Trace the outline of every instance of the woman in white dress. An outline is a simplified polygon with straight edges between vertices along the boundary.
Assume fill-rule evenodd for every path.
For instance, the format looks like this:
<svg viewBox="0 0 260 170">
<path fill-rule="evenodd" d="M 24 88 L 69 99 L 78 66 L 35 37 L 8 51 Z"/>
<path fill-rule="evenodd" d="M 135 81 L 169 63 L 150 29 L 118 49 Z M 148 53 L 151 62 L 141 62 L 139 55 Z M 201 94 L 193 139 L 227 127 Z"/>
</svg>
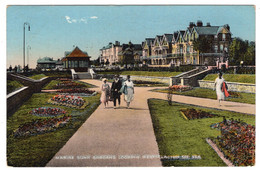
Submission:
<svg viewBox="0 0 260 170">
<path fill-rule="evenodd" d="M 225 97 L 225 95 L 223 91 L 222 90 L 222 86 L 224 82 L 224 78 L 222 78 L 222 74 L 221 72 L 217 75 L 220 76 L 216 78 L 215 81 L 215 86 L 217 97 L 218 102 L 219 100 L 219 106 L 221 106 L 220 102 L 221 100 L 224 101 Z"/>
<path fill-rule="evenodd" d="M 108 83 L 107 85 L 107 80 L 105 77 L 103 80 L 102 78 L 103 84 L 101 86 L 101 95 L 100 99 L 101 103 L 105 104 L 104 105 L 104 107 L 105 109 L 108 104 L 110 91 L 110 87 Z"/>
<path fill-rule="evenodd" d="M 125 100 L 127 104 L 127 108 L 129 108 L 131 100 L 132 102 L 134 98 L 134 85 L 132 81 L 130 79 L 130 74 L 129 76 L 128 74 L 127 79 L 124 83 L 125 88 L 126 92 L 125 93 L 124 100 Z"/>
</svg>

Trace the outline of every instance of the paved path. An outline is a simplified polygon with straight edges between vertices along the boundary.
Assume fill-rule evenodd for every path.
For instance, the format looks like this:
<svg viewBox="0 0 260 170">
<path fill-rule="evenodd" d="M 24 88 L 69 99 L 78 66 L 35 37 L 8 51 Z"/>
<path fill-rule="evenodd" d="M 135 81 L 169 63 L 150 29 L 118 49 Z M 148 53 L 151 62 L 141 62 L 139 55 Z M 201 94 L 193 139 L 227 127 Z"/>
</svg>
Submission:
<svg viewBox="0 0 260 170">
<path fill-rule="evenodd" d="M 124 100 L 120 109 L 113 109 L 111 101 L 110 103 L 110 107 L 105 110 L 101 104 L 95 111 L 79 129 L 69 140 L 65 145 L 54 157 L 47 165 L 56 167 L 63 166 L 73 166 L 77 167 L 82 166 L 153 166 L 161 166 L 160 158 L 154 158 L 146 159 L 141 157 L 145 155 L 154 156 L 159 156 L 158 148 L 154 133 L 147 103 L 147 99 L 152 98 L 166 99 L 167 94 L 148 91 L 155 88 L 149 87 L 135 87 L 135 98 L 131 105 L 131 109 L 126 109 Z M 192 97 L 177 95 L 173 95 L 173 101 L 207 107 L 251 114 L 255 114 L 255 105 L 230 102 L 225 101 L 219 108 L 217 100 Z M 94 80 L 82 80 L 88 83 L 93 84 L 99 87 L 102 81 Z M 99 90 L 99 88 L 94 88 L 95 90 Z M 94 158 L 103 158 L 101 159 L 92 159 Z"/>
</svg>

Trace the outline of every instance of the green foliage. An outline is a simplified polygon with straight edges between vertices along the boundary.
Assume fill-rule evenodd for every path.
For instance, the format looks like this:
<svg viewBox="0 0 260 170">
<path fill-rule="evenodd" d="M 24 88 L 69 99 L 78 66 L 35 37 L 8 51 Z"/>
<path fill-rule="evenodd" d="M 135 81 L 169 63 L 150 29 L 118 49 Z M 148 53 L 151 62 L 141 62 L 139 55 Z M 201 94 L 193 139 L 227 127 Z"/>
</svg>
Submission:
<svg viewBox="0 0 260 170">
<path fill-rule="evenodd" d="M 223 120 L 222 116 L 224 116 L 228 119 L 232 118 L 237 119 L 244 121 L 249 124 L 255 125 L 255 116 L 238 113 L 233 112 L 210 109 L 183 104 L 177 103 L 174 102 L 171 107 L 166 100 L 153 99 L 149 99 L 148 102 L 154 130 L 159 149 L 160 156 L 165 156 L 176 155 L 180 156 L 187 155 L 191 156 L 194 155 L 200 155 L 202 159 L 200 160 L 176 160 L 164 161 L 162 162 L 163 166 L 226 166 L 216 153 L 207 143 L 205 139 L 208 138 L 214 138 L 220 135 L 220 131 L 210 128 L 210 125 L 220 122 Z M 180 110 L 188 108 L 193 108 L 198 110 L 202 110 L 210 113 L 219 115 L 219 117 L 198 119 L 194 120 L 185 120 L 181 114 Z"/>
<path fill-rule="evenodd" d="M 17 81 L 8 80 L 7 83 L 7 94 L 8 94 L 22 87 L 23 87 L 23 85 Z"/>
<path fill-rule="evenodd" d="M 213 41 L 213 37 L 203 37 L 205 36 L 201 37 L 197 39 L 194 40 L 193 46 L 195 50 L 200 52 L 201 53 L 207 53 L 211 52 Z"/>
<path fill-rule="evenodd" d="M 47 77 L 46 75 L 42 74 L 37 74 L 29 77 L 32 79 L 37 80 L 38 80 L 42 78 Z"/>
<path fill-rule="evenodd" d="M 229 82 L 233 82 L 246 83 L 255 84 L 255 75 L 245 74 L 224 74 L 223 77 L 225 80 L 225 81 Z M 215 81 L 215 79 L 219 76 L 216 74 L 208 74 L 203 80 L 211 81 Z"/>
<path fill-rule="evenodd" d="M 7 163 L 9 166 L 20 167 L 44 167 L 53 157 L 66 143 L 77 130 L 95 110 L 98 106 L 100 102 L 99 101 L 100 95 L 89 97 L 83 97 L 89 104 L 84 111 L 78 109 L 61 106 L 57 106 L 50 104 L 45 103 L 55 94 L 39 93 L 35 93 L 32 97 L 21 106 L 12 116 L 8 118 L 7 123 Z M 44 106 L 47 107 L 59 107 L 72 114 L 72 120 L 64 127 L 56 130 L 56 131 L 38 135 L 28 137 L 20 138 L 14 138 L 13 133 L 20 125 L 30 122 L 36 119 L 46 119 L 43 117 L 38 117 L 27 113 L 35 108 L 42 107 Z"/>
<path fill-rule="evenodd" d="M 213 99 L 217 99 L 216 93 L 217 92 L 211 89 L 199 88 L 195 88 L 189 91 L 186 91 L 182 92 L 174 91 L 173 94 L 180 95 L 195 97 L 206 98 Z M 240 96 L 239 98 L 227 98 L 227 101 L 238 102 L 242 103 L 255 104 L 255 94 L 251 93 L 247 93 L 237 92 Z M 157 89 L 153 90 L 153 91 L 165 93 L 168 93 L 168 89 Z"/>
<path fill-rule="evenodd" d="M 247 40 L 243 41 L 242 39 L 238 38 L 234 38 L 234 39 L 230 45 L 229 50 L 229 61 L 231 65 L 239 65 L 241 61 L 245 62 L 242 64 L 247 65 L 255 65 L 255 44 L 254 42 L 250 42 L 250 44 Z"/>
</svg>

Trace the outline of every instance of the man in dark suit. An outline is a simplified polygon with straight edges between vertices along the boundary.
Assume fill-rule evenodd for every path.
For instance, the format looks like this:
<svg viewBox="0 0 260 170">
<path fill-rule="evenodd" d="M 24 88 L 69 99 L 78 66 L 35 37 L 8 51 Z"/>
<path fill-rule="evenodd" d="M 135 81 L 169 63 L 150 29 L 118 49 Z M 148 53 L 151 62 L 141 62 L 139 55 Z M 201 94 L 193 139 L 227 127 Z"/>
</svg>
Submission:
<svg viewBox="0 0 260 170">
<path fill-rule="evenodd" d="M 119 92 L 122 86 L 122 82 L 119 80 L 119 76 L 117 75 L 115 75 L 114 78 L 114 80 L 112 84 L 111 90 L 113 98 L 114 106 L 114 110 L 116 107 L 116 101 L 118 98 L 118 104 L 120 107 L 120 101 L 121 93 Z"/>
</svg>

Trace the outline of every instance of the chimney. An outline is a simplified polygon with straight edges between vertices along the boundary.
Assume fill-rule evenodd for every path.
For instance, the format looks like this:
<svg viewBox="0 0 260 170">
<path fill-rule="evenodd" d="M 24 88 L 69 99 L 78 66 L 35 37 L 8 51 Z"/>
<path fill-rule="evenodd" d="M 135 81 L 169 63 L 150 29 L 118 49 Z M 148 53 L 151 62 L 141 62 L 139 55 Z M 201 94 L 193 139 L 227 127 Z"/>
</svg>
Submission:
<svg viewBox="0 0 260 170">
<path fill-rule="evenodd" d="M 208 23 L 207 21 L 207 27 L 210 27 L 211 26 L 209 21 Z"/>
<path fill-rule="evenodd" d="M 197 21 L 197 26 L 199 27 L 203 26 L 203 22 L 200 20 Z"/>
<path fill-rule="evenodd" d="M 194 22 L 190 22 L 189 27 L 189 28 L 193 28 L 195 26 Z"/>
<path fill-rule="evenodd" d="M 230 26 L 227 24 L 225 24 L 224 27 L 226 27 L 230 32 Z"/>
<path fill-rule="evenodd" d="M 115 45 L 118 46 L 120 45 L 120 42 L 119 41 L 115 41 Z"/>
</svg>

